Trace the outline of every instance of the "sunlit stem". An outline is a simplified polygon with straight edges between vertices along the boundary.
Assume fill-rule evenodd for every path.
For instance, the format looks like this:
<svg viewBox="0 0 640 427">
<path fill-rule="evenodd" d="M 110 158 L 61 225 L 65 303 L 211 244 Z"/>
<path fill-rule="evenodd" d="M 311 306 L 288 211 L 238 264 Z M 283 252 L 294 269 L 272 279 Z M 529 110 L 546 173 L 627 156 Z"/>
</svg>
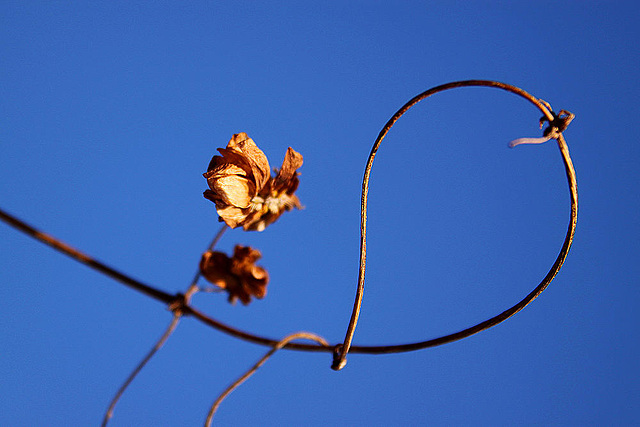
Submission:
<svg viewBox="0 0 640 427">
<path fill-rule="evenodd" d="M 541 137 L 539 138 L 520 138 L 512 141 L 508 143 L 509 148 L 513 148 L 518 145 L 525 144 L 541 144 L 546 142 L 550 140 L 552 138 L 550 137 Z"/>
<path fill-rule="evenodd" d="M 216 400 L 211 407 L 205 422 L 205 427 L 210 427 L 215 413 L 223 400 L 235 389 L 245 381 L 259 369 L 275 352 L 279 350 L 292 340 L 299 339 L 305 339 L 314 341 L 321 345 L 325 346 L 329 346 L 325 339 L 313 333 L 307 332 L 299 332 L 288 335 L 280 341 L 268 352 L 250 369 L 227 388 Z"/>
<path fill-rule="evenodd" d="M 105 427 L 110 419 L 113 415 L 114 408 L 125 391 L 138 374 L 155 354 L 159 350 L 160 350 L 176 328 L 183 314 L 179 308 L 173 311 L 173 318 L 169 325 L 161 337 L 150 351 L 130 374 L 120 388 L 112 400 L 102 422 L 102 427 Z M 199 267 L 194 277 L 184 296 L 184 303 L 188 304 L 191 298 L 199 289 L 197 284 L 201 276 Z M 207 247 L 208 251 L 212 250 L 221 238 L 227 228 L 226 224 L 223 225 Z"/>
<path fill-rule="evenodd" d="M 137 375 L 154 355 L 164 344 L 169 337 L 173 332 L 178 324 L 181 317 L 181 313 L 176 312 L 170 324 L 162 336 L 151 350 L 139 364 L 131 373 L 122 385 L 112 400 L 108 409 L 104 417 L 101 426 L 105 427 L 112 416 L 115 407 L 123 393 Z"/>
</svg>

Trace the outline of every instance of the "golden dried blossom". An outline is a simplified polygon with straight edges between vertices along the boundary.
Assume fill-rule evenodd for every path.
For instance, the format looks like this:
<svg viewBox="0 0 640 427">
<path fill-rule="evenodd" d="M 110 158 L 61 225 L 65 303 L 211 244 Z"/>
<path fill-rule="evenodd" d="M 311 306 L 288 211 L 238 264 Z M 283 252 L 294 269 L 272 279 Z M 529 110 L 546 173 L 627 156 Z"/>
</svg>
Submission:
<svg viewBox="0 0 640 427">
<path fill-rule="evenodd" d="M 208 171 L 203 175 L 207 180 L 210 189 L 204 192 L 204 197 L 215 203 L 220 220 L 225 222 L 231 228 L 242 226 L 244 230 L 253 230 L 262 231 L 265 227 L 278 219 L 281 214 L 294 208 L 302 208 L 295 193 L 299 183 L 297 169 L 302 166 L 303 157 L 289 146 L 282 165 L 275 177 L 271 177 L 268 159 L 247 134 L 243 132 L 233 135 L 226 148 L 218 150 L 222 156 L 215 155 L 209 164 Z"/>
<path fill-rule="evenodd" d="M 261 253 L 257 250 L 247 246 L 236 245 L 232 258 L 221 252 L 206 251 L 203 255 L 200 262 L 200 271 L 207 280 L 220 288 L 228 291 L 228 301 L 234 303 L 238 298 L 245 305 L 249 304 L 252 296 L 261 299 L 266 295 L 266 289 L 269 279 L 267 271 L 263 268 L 255 265 L 256 261 L 261 258 Z"/>
</svg>

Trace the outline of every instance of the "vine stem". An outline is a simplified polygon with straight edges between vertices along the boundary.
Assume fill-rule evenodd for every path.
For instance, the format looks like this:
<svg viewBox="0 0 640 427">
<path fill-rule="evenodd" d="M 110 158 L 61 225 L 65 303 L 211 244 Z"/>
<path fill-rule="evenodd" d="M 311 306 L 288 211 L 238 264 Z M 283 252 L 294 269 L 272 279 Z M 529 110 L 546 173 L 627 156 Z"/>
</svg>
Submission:
<svg viewBox="0 0 640 427">
<path fill-rule="evenodd" d="M 566 142 L 561 132 L 556 139 L 564 163 L 571 198 L 570 217 L 567 233 L 558 257 L 545 277 L 535 289 L 512 307 L 493 317 L 461 331 L 422 341 L 395 345 L 351 345 L 359 313 L 364 287 L 364 272 L 366 264 L 366 213 L 369 176 L 375 155 L 383 138 L 396 121 L 410 108 L 418 102 L 438 92 L 458 87 L 473 86 L 495 87 L 521 96 L 536 106 L 549 121 L 553 120 L 553 115 L 543 102 L 520 88 L 499 82 L 480 80 L 470 80 L 450 83 L 432 88 L 416 96 L 403 106 L 387 123 L 380 133 L 371 151 L 365 170 L 361 208 L 361 251 L 359 277 L 354 306 L 344 343 L 333 345 L 313 344 L 289 342 L 282 348 L 299 351 L 334 352 L 333 368 L 338 370 L 345 366 L 347 353 L 377 354 L 407 352 L 441 345 L 462 339 L 485 330 L 500 323 L 520 311 L 541 293 L 548 286 L 560 269 L 566 258 L 572 243 L 577 223 L 578 205 L 577 179 Z M 122 283 L 168 305 L 178 304 L 183 315 L 190 315 L 203 323 L 224 333 L 246 341 L 271 347 L 278 344 L 278 340 L 243 331 L 223 323 L 203 313 L 190 305 L 182 294 L 172 295 L 138 281 L 96 260 L 49 235 L 39 231 L 17 218 L 0 209 L 0 219 L 22 232 L 88 266 Z"/>
<path fill-rule="evenodd" d="M 200 269 L 198 269 L 187 290 L 184 296 L 184 300 L 180 301 L 180 305 L 173 306 L 173 317 L 169 325 L 163 334 L 153 347 L 130 374 L 112 399 L 103 419 L 101 426 L 106 427 L 113 414 L 116 405 L 125 391 L 139 373 L 156 353 L 163 347 L 165 343 L 175 330 L 183 314 L 182 308 L 182 304 L 188 304 L 192 295 L 198 291 L 198 282 L 201 275 Z M 212 250 L 220 239 L 227 228 L 226 223 L 220 229 L 208 246 L 207 250 Z"/>
<path fill-rule="evenodd" d="M 305 339 L 314 341 L 323 346 L 330 346 L 325 339 L 315 334 L 308 332 L 298 332 L 289 335 L 276 343 L 273 348 L 266 353 L 257 363 L 244 374 L 231 384 L 215 401 L 211 407 L 205 422 L 205 427 L 211 427 L 213 416 L 219 407 L 222 401 L 233 391 L 251 376 L 277 351 L 281 349 L 291 341 L 297 339 Z"/>
<path fill-rule="evenodd" d="M 164 344 L 177 326 L 181 317 L 181 313 L 175 313 L 169 325 L 161 337 L 151 350 L 131 373 L 119 389 L 112 400 L 103 419 L 101 426 L 106 427 L 110 419 L 112 418 L 115 407 L 124 392 L 134 379 L 147 363 Z"/>
<path fill-rule="evenodd" d="M 52 236 L 38 230 L 19 219 L 0 209 L 0 219 L 22 232 L 66 255 L 77 261 L 86 265 L 142 293 L 168 304 L 175 300 L 175 296 L 141 282 L 126 275 L 80 251 L 72 247 Z"/>
</svg>

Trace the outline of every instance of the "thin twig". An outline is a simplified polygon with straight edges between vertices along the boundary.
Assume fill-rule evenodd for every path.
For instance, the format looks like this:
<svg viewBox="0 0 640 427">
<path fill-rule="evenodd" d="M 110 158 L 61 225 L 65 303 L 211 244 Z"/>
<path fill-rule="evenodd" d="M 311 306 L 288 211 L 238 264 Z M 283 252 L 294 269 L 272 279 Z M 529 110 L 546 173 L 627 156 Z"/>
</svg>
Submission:
<svg viewBox="0 0 640 427">
<path fill-rule="evenodd" d="M 188 304 L 189 298 L 197 289 L 197 284 L 202 274 L 200 268 L 198 268 L 195 274 L 190 286 L 185 294 Z M 217 244 L 222 237 L 224 233 L 229 227 L 224 223 L 223 223 L 218 232 L 207 247 L 207 251 L 211 251 Z"/>
<path fill-rule="evenodd" d="M 136 376 L 144 367 L 147 363 L 164 344 L 169 337 L 173 332 L 178 324 L 181 317 L 181 313 L 175 312 L 169 325 L 161 337 L 151 350 L 131 373 L 119 389 L 112 400 L 104 417 L 101 426 L 106 427 L 113 414 L 113 411 L 121 396 Z"/>
<path fill-rule="evenodd" d="M 173 316 L 172 320 L 164 333 L 154 346 L 127 378 L 111 401 L 102 423 L 102 427 L 105 427 L 112 416 L 115 407 L 121 396 L 138 374 L 155 354 L 159 350 L 161 349 L 167 340 L 176 328 L 183 313 L 182 308 L 182 304 L 188 304 L 192 295 L 198 290 L 197 284 L 201 274 L 199 267 L 185 294 L 183 299 L 179 301 L 181 303 L 173 307 Z M 226 229 L 226 224 L 224 224 L 209 244 L 206 250 L 212 250 L 220 239 Z"/>
<path fill-rule="evenodd" d="M 249 370 L 229 386 L 216 400 L 211 407 L 205 422 L 205 427 L 210 427 L 214 415 L 221 403 L 230 393 L 245 381 L 259 369 L 274 353 L 282 348 L 291 341 L 297 339 L 305 339 L 312 340 L 323 346 L 329 346 L 325 339 L 315 334 L 307 332 L 299 332 L 288 335 L 280 341 L 276 343 L 274 347 L 270 350 Z"/>
<path fill-rule="evenodd" d="M 54 237 L 40 231 L 27 224 L 21 220 L 0 209 L 0 218 L 8 224 L 28 235 L 60 252 L 64 253 L 73 259 L 90 267 L 132 288 L 167 304 L 175 300 L 175 296 L 145 284 L 122 273 L 87 255 L 59 240 Z"/>
</svg>

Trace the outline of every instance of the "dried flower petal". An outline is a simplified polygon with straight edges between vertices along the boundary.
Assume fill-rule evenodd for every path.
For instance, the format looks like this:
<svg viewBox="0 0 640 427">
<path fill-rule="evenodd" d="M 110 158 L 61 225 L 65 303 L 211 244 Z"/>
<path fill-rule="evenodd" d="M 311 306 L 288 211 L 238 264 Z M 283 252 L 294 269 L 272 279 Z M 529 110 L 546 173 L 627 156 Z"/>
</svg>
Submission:
<svg viewBox="0 0 640 427">
<path fill-rule="evenodd" d="M 301 167 L 303 163 L 303 156 L 297 152 L 290 147 L 289 147 L 285 156 L 282 166 L 274 180 L 274 188 L 287 187 L 289 184 L 297 174 L 296 170 Z"/>
<path fill-rule="evenodd" d="M 263 187 L 270 177 L 270 168 L 267 157 L 265 155 L 257 146 L 252 139 L 248 137 L 246 133 L 242 132 L 242 133 L 234 135 L 227 147 L 227 149 L 232 149 L 240 153 L 248 162 L 251 168 L 252 174 L 255 180 L 257 187 Z"/>
<path fill-rule="evenodd" d="M 297 169 L 303 165 L 303 157 L 289 146 L 281 168 L 274 178 L 270 176 L 268 159 L 245 132 L 232 136 L 226 148 L 218 150 L 222 156 L 214 156 L 210 162 L 208 170 L 204 175 L 211 189 L 204 191 L 204 197 L 215 203 L 218 215 L 230 228 L 241 226 L 246 230 L 262 231 L 270 224 L 276 221 L 283 212 L 296 208 L 301 209 L 301 204 L 294 194 L 299 184 Z"/>
<path fill-rule="evenodd" d="M 221 201 L 228 205 L 231 205 L 240 208 L 248 208 L 253 197 L 255 197 L 255 184 L 241 176 L 235 175 L 223 175 L 212 180 L 213 184 L 212 189 L 215 193 L 220 194 Z"/>
<path fill-rule="evenodd" d="M 234 303 L 238 298 L 245 305 L 249 304 L 252 296 L 262 300 L 266 294 L 266 289 L 269 279 L 267 271 L 263 268 L 255 265 L 256 261 L 262 257 L 259 251 L 247 246 L 235 245 L 233 257 L 229 258 L 225 253 L 208 251 L 203 254 L 200 264 L 200 270 L 203 276 L 211 283 L 228 292 L 229 296 L 229 302 Z"/>
</svg>

